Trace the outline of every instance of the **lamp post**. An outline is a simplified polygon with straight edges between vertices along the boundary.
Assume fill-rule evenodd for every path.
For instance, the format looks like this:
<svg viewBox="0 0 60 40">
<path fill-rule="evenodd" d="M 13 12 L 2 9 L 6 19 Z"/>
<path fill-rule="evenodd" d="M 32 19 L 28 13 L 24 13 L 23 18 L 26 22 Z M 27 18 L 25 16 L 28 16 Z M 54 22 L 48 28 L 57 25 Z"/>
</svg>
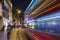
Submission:
<svg viewBox="0 0 60 40">
<path fill-rule="evenodd" d="M 17 14 L 17 25 L 21 23 L 20 22 L 19 14 L 21 14 L 21 10 L 17 9 L 16 8 Z M 18 19 L 19 17 L 19 21 Z"/>
</svg>

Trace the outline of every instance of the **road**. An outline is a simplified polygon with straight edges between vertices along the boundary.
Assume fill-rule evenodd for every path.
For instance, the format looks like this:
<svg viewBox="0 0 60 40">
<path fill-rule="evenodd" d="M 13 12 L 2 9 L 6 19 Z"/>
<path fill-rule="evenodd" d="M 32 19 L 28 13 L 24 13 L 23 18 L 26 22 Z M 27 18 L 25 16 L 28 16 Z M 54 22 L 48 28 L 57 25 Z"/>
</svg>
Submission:
<svg viewBox="0 0 60 40">
<path fill-rule="evenodd" d="M 29 34 L 27 32 L 24 28 L 15 28 L 17 29 L 13 29 L 11 32 L 10 39 L 8 40 L 37 40 Z"/>
<path fill-rule="evenodd" d="M 40 32 L 39 32 L 35 30 L 22 28 L 17 28 L 19 29 L 14 29 L 11 31 L 10 40 L 60 40 L 60 38 L 50 35 Z"/>
<path fill-rule="evenodd" d="M 28 33 L 29 33 L 35 37 L 38 39 L 36 40 L 60 40 L 60 38 L 50 35 L 48 35 L 44 33 L 38 32 L 34 30 L 30 30 L 32 29 L 28 30 L 30 29 L 26 29 Z"/>
</svg>

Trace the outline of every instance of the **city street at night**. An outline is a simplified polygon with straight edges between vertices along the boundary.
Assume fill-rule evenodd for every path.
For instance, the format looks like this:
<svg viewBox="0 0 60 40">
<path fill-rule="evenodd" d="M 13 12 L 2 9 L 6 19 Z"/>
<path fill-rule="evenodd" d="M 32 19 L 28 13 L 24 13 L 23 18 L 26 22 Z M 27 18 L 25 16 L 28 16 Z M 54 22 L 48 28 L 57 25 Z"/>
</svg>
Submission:
<svg viewBox="0 0 60 40">
<path fill-rule="evenodd" d="M 60 0 L 0 0 L 0 40 L 60 40 Z"/>
</svg>

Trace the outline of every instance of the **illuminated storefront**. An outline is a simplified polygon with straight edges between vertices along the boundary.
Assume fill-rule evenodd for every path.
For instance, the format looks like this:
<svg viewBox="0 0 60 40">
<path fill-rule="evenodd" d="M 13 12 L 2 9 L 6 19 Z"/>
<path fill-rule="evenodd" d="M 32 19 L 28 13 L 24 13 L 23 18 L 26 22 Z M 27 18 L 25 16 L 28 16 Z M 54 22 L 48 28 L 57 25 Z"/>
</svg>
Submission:
<svg viewBox="0 0 60 40">
<path fill-rule="evenodd" d="M 1 12 L 2 8 L 2 4 L 0 2 L 0 29 L 2 26 L 2 18 L 1 20 L 2 16 L 2 10 Z"/>
<path fill-rule="evenodd" d="M 8 14 L 10 20 L 12 21 L 12 2 L 11 4 L 10 0 L 4 0 L 4 6 L 7 10 L 9 12 L 5 13 Z"/>
<path fill-rule="evenodd" d="M 11 21 L 12 21 L 12 2 L 11 4 L 10 0 L 4 0 L 3 3 L 5 4 L 2 5 L 3 13 L 3 26 L 5 23 L 5 28 L 4 28 L 6 32 L 7 30 L 8 20 Z"/>
<path fill-rule="evenodd" d="M 2 16 L 2 4 L 0 2 L 0 16 Z"/>
</svg>

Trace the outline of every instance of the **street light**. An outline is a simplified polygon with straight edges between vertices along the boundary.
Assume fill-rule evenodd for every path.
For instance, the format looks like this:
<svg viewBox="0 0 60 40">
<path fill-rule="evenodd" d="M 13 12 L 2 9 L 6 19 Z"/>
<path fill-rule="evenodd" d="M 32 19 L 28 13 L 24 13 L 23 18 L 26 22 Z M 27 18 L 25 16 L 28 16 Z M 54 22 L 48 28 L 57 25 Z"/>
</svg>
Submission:
<svg viewBox="0 0 60 40">
<path fill-rule="evenodd" d="M 17 16 L 17 26 L 19 21 L 18 19 L 19 17 L 19 14 L 21 14 L 21 10 L 17 9 L 16 8 Z"/>
<path fill-rule="evenodd" d="M 19 11 L 18 9 L 18 13 L 21 13 L 20 9 Z"/>
<path fill-rule="evenodd" d="M 17 13 L 20 14 L 21 12 L 21 10 L 17 9 Z"/>
</svg>

